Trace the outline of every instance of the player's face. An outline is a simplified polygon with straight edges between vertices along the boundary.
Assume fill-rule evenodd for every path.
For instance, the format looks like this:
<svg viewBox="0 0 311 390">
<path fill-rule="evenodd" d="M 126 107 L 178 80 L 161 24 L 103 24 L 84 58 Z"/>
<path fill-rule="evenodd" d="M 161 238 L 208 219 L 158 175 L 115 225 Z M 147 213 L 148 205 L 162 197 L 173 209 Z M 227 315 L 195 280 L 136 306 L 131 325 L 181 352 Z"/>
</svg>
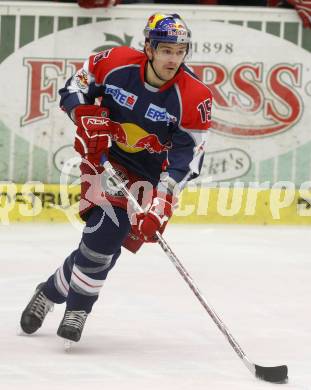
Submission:
<svg viewBox="0 0 311 390">
<path fill-rule="evenodd" d="M 150 45 L 146 51 L 149 59 L 154 61 L 152 63 L 156 72 L 161 78 L 163 80 L 162 84 L 167 81 L 168 81 L 174 77 L 176 73 L 184 59 L 187 53 L 187 44 L 160 43 L 159 43 L 156 49 L 153 49 Z"/>
</svg>

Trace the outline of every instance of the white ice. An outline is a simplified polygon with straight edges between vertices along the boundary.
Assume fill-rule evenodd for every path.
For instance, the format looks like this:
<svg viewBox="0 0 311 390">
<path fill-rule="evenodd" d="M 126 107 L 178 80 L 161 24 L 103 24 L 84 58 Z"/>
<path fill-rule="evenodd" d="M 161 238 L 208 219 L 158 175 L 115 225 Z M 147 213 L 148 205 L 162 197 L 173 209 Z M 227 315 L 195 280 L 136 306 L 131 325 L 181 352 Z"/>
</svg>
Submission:
<svg viewBox="0 0 311 390">
<path fill-rule="evenodd" d="M 99 299 L 87 321 L 82 340 L 68 353 L 64 352 L 62 340 L 56 336 L 56 330 L 62 317 L 64 306 L 58 306 L 49 314 L 42 328 L 32 336 L 17 336 L 20 315 L 38 283 L 45 280 L 78 244 L 81 234 L 69 224 L 17 224 L 0 227 L 0 256 L 1 262 L 0 287 L 0 389 L 51 389 L 74 390 L 86 389 L 133 390 L 234 390 L 311 389 L 311 263 L 310 252 L 311 232 L 309 227 L 266 227 L 190 225 L 170 225 L 165 237 L 191 275 L 203 294 L 227 326 L 251 361 L 261 365 L 289 364 L 289 384 L 275 385 L 255 379 L 247 369 L 205 311 L 170 261 L 157 244 L 145 245 L 135 256 L 125 250 L 105 283 Z"/>
</svg>

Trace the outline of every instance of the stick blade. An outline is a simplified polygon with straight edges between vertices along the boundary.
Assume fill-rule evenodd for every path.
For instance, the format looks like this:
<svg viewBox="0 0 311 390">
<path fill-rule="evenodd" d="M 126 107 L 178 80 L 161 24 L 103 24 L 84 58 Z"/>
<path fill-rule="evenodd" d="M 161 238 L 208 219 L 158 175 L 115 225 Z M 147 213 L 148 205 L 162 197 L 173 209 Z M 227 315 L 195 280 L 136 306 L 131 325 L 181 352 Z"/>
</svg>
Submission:
<svg viewBox="0 0 311 390">
<path fill-rule="evenodd" d="M 259 366 L 255 364 L 255 374 L 258 379 L 261 379 L 269 382 L 278 383 L 287 383 L 288 377 L 288 368 L 286 365 L 271 367 L 265 367 Z"/>
</svg>

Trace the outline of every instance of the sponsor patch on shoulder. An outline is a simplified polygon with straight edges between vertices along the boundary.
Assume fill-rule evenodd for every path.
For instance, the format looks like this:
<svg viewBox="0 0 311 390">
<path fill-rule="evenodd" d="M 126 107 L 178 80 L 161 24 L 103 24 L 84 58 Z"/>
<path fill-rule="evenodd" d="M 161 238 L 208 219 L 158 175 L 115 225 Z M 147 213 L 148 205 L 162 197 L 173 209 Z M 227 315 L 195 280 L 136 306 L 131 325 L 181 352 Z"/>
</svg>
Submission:
<svg viewBox="0 0 311 390">
<path fill-rule="evenodd" d="M 113 50 L 111 49 L 107 49 L 109 50 L 105 50 L 100 52 L 96 55 L 94 56 L 93 63 L 95 65 L 102 60 L 109 57 L 110 53 Z"/>
<path fill-rule="evenodd" d="M 87 72 L 83 69 L 82 69 L 78 71 L 75 76 L 75 80 L 77 84 L 80 89 L 86 89 L 88 86 L 88 76 Z"/>
</svg>

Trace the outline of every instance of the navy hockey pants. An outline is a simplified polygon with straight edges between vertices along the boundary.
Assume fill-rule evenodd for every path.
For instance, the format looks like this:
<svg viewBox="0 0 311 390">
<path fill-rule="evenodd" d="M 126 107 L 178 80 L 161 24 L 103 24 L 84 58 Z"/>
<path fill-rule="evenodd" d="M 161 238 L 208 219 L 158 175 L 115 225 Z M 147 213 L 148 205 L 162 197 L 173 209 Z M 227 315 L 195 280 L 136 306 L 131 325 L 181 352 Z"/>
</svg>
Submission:
<svg viewBox="0 0 311 390">
<path fill-rule="evenodd" d="M 47 298 L 56 303 L 66 303 L 67 310 L 84 310 L 88 313 L 91 312 L 93 305 L 97 299 L 101 288 L 109 272 L 113 267 L 121 253 L 121 245 L 128 234 L 130 230 L 130 223 L 128 218 L 127 211 L 117 207 L 113 207 L 119 223 L 118 227 L 106 214 L 101 222 L 103 211 L 100 207 L 95 207 L 92 211 L 88 219 L 78 248 L 69 255 L 61 266 L 48 279 L 43 291 Z M 85 232 L 98 224 L 100 226 L 90 233 Z"/>
</svg>

